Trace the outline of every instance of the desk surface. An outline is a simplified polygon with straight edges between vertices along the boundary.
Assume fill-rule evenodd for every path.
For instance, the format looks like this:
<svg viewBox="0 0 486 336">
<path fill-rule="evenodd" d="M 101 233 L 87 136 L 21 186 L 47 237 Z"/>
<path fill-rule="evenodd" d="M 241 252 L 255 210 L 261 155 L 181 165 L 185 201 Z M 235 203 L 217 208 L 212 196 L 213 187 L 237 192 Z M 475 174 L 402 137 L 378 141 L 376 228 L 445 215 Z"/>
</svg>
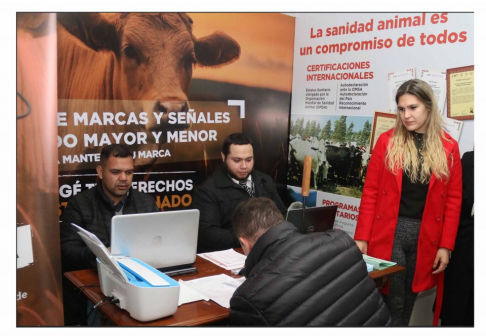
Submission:
<svg viewBox="0 0 486 336">
<path fill-rule="evenodd" d="M 203 300 L 179 306 L 175 314 L 171 316 L 148 322 L 141 322 L 131 318 L 127 311 L 119 308 L 113 304 L 104 305 L 99 308 L 110 321 L 119 326 L 194 326 L 212 324 L 228 319 L 229 315 L 229 309 L 223 307 L 210 300 L 206 301 Z M 106 298 L 100 290 L 98 274 L 96 269 L 87 269 L 65 273 L 66 278 L 84 293 L 92 302 L 96 303 Z M 216 275 L 223 273 L 232 276 L 230 271 L 225 270 L 214 264 L 204 259 L 197 256 L 195 265 L 199 272 L 197 273 L 172 277 L 177 281 L 181 279 L 185 281 L 207 276 Z"/>
<path fill-rule="evenodd" d="M 179 306 L 175 314 L 171 316 L 148 322 L 141 322 L 131 318 L 127 311 L 119 308 L 113 304 L 104 305 L 99 308 L 108 319 L 114 324 L 120 326 L 193 326 L 213 324 L 227 320 L 229 316 L 229 309 L 223 307 L 210 300 L 211 301 L 199 301 Z M 96 303 L 107 298 L 102 294 L 96 269 L 88 269 L 64 273 L 65 277 L 77 288 L 79 288 L 92 302 Z M 195 265 L 198 270 L 197 274 L 184 275 L 172 277 L 176 280 L 181 279 L 185 281 L 207 276 L 216 275 L 223 273 L 232 276 L 230 272 L 223 269 L 211 262 L 197 256 Z M 394 273 L 404 270 L 403 267 L 395 265 L 384 270 L 370 272 L 370 277 L 374 279 L 378 286 L 382 285 L 382 280 Z"/>
</svg>

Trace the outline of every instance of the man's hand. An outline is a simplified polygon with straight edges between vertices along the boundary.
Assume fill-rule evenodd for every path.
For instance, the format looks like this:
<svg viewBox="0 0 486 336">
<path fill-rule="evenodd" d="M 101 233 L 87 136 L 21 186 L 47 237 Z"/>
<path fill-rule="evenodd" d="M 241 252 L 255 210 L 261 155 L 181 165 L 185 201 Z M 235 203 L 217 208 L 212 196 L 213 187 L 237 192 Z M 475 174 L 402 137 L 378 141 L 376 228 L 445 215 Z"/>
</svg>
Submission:
<svg viewBox="0 0 486 336">
<path fill-rule="evenodd" d="M 439 248 L 433 265 L 433 269 L 437 268 L 436 270 L 431 273 L 434 274 L 438 274 L 444 271 L 447 266 L 449 262 L 450 254 L 450 250 L 449 250 L 445 248 Z"/>
<path fill-rule="evenodd" d="M 362 253 L 363 254 L 367 254 L 368 242 L 363 240 L 357 240 L 355 241 L 357 245 Z"/>
</svg>

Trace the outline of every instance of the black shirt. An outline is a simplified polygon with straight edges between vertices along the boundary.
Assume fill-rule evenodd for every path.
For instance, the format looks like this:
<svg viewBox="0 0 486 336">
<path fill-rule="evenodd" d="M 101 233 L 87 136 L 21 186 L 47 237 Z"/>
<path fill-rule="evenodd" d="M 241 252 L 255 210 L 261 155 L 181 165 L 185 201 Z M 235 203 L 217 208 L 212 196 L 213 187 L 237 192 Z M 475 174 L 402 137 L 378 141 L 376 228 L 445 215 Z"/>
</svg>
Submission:
<svg viewBox="0 0 486 336">
<path fill-rule="evenodd" d="M 399 216 L 403 216 L 413 218 L 417 218 L 421 219 L 424 211 L 429 184 L 429 181 L 422 183 L 419 180 L 414 183 L 410 180 L 410 176 L 404 171 L 402 181 L 402 191 L 399 210 Z M 424 139 L 424 134 L 413 132 L 411 132 L 420 157 L 420 162 L 422 162 L 422 156 L 421 158 L 420 148 L 422 148 Z"/>
</svg>

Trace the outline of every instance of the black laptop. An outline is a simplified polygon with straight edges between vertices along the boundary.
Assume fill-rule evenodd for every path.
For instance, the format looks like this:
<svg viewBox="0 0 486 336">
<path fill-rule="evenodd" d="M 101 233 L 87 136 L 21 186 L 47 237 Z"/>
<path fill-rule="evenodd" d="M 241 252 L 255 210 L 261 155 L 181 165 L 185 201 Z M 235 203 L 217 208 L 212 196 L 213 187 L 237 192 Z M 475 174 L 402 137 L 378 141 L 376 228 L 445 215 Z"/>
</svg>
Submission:
<svg viewBox="0 0 486 336">
<path fill-rule="evenodd" d="M 334 222 L 336 215 L 338 206 L 334 205 L 332 206 L 314 207 L 306 208 L 305 210 L 301 209 L 289 210 L 287 214 L 287 221 L 295 225 L 299 231 L 304 234 L 315 232 L 323 232 L 333 228 Z M 303 218 L 303 210 L 305 212 Z"/>
</svg>

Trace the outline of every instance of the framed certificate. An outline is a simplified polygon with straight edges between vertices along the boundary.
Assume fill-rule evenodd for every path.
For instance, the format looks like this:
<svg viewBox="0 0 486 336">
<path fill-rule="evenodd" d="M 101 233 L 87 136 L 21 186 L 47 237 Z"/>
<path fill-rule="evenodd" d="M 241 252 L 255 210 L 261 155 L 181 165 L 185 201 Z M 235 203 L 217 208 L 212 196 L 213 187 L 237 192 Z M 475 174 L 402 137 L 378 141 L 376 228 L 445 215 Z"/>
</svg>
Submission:
<svg viewBox="0 0 486 336">
<path fill-rule="evenodd" d="M 370 154 L 371 154 L 376 143 L 376 142 L 381 134 L 389 130 L 395 126 L 397 115 L 394 113 L 379 112 L 377 110 L 374 115 L 373 126 L 371 135 L 370 146 Z"/>
<path fill-rule="evenodd" d="M 450 118 L 460 120 L 465 120 L 474 119 L 474 66 L 468 66 L 464 67 L 447 69 L 447 116 Z"/>
<path fill-rule="evenodd" d="M 388 73 L 388 91 L 389 107 L 389 111 L 396 113 L 397 111 L 397 106 L 395 98 L 397 91 L 402 84 L 407 81 L 415 78 L 416 73 L 415 68 L 410 68 L 404 70 Z"/>
<path fill-rule="evenodd" d="M 444 116 L 445 109 L 445 105 L 447 94 L 447 79 L 446 81 L 447 74 L 446 70 L 438 69 L 432 69 L 422 69 L 420 79 L 424 80 L 428 84 L 430 85 L 435 95 L 438 106 L 439 114 Z"/>
</svg>

